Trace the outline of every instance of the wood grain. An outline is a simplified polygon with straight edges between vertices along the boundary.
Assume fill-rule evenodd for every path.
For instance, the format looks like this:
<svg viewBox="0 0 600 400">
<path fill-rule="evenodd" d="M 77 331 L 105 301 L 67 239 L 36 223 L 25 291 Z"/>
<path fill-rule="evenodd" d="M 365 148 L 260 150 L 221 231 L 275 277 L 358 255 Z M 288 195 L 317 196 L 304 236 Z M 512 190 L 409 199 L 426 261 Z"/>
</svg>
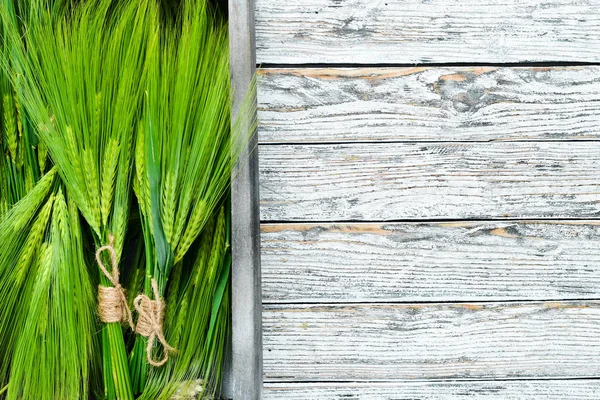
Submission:
<svg viewBox="0 0 600 400">
<path fill-rule="evenodd" d="M 334 141 L 463 141 L 600 139 L 600 66 L 581 67 L 507 68 L 488 67 L 468 68 L 372 68 L 346 69 L 262 69 L 259 76 L 259 142 L 264 143 L 310 143 Z"/>
<path fill-rule="evenodd" d="M 261 228 L 263 301 L 270 303 L 372 302 L 393 301 L 413 302 L 426 301 L 469 301 L 526 299 L 530 300 L 600 298 L 600 221 L 578 222 L 534 222 L 488 222 L 347 224 L 265 224 Z"/>
<path fill-rule="evenodd" d="M 258 154 L 254 151 L 257 141 L 257 135 L 254 131 L 256 113 L 249 113 L 245 108 L 249 104 L 255 105 L 254 79 L 256 66 L 254 31 L 254 0 L 229 0 L 228 4 L 231 78 L 232 92 L 232 121 L 238 124 L 237 129 L 248 134 L 243 136 L 249 138 L 243 149 L 236 149 L 234 153 L 240 150 L 239 161 L 232 176 L 231 197 L 231 220 L 232 268 L 231 272 L 232 306 L 231 351 L 227 351 L 228 364 L 224 378 L 223 397 L 233 399 L 262 400 L 262 369 L 261 290 L 260 267 Z"/>
<path fill-rule="evenodd" d="M 435 382 L 404 382 L 382 383 L 378 382 L 356 383 L 266 383 L 264 396 L 265 400 L 304 400 L 308 399 L 331 400 L 412 400 L 416 399 L 424 400 L 597 400 L 600 396 L 600 383 L 596 380 L 545 380 L 541 381 L 510 381 L 456 382 L 441 381 Z"/>
<path fill-rule="evenodd" d="M 594 377 L 600 375 L 600 301 L 580 302 L 436 304 L 308 305 L 266 305 L 263 313 L 265 381 L 324 381 L 443 379 L 479 379 L 585 377 Z"/>
<path fill-rule="evenodd" d="M 406 219 L 417 219 L 557 218 L 592 218 L 600 216 L 600 142 L 491 142 L 485 143 L 388 144 L 314 145 L 265 145 L 260 148 L 261 220 L 266 221 L 374 221 Z"/>
<path fill-rule="evenodd" d="M 528 62 L 577 61 L 597 62 L 600 58 L 600 9 L 596 0 L 463 0 L 459 1 L 451 0 L 301 0 L 290 2 L 275 0 L 256 0 L 256 17 L 257 57 L 259 63 L 293 64 L 310 63 L 385 63 Z"/>
</svg>

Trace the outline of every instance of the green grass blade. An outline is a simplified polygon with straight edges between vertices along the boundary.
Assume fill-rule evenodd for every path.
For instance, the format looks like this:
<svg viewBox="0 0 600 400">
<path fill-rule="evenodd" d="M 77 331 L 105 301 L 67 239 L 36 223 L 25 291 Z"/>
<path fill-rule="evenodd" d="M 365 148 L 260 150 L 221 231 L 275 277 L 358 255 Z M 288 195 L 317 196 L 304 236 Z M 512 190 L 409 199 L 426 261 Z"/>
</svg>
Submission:
<svg viewBox="0 0 600 400">
<path fill-rule="evenodd" d="M 36 398 L 42 400 L 50 400 L 58 398 L 71 399 L 83 399 L 88 397 L 89 388 L 88 383 L 92 363 L 93 335 L 97 330 L 94 313 L 95 295 L 82 255 L 82 240 L 78 214 L 75 207 L 68 208 L 63 192 L 59 190 L 54 201 L 48 241 L 43 244 L 31 290 L 31 297 L 26 308 L 26 322 L 17 342 L 12 364 L 8 394 L 8 399 Z"/>
</svg>

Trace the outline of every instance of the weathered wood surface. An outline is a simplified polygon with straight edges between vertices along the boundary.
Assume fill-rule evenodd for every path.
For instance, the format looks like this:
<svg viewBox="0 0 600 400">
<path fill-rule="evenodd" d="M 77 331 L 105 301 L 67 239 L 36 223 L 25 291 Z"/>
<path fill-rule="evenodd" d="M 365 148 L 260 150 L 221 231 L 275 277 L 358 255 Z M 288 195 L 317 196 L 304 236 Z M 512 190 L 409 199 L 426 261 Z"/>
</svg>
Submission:
<svg viewBox="0 0 600 400">
<path fill-rule="evenodd" d="M 418 63 L 473 62 L 582 61 L 597 62 L 600 58 L 600 6 L 596 0 L 405 0 L 300 0 L 291 2 L 278 0 L 257 0 L 256 15 L 257 57 L 259 63 L 369 63 Z"/>
<path fill-rule="evenodd" d="M 576 222 L 495 222 L 337 224 L 265 224 L 261 230 L 263 290 L 263 301 L 270 303 L 372 302 L 393 301 L 415 302 L 424 301 L 466 301 L 528 299 L 600 299 L 600 221 Z"/>
<path fill-rule="evenodd" d="M 403 143 L 324 145 L 260 145 L 261 220 L 266 221 L 323 221 L 423 219 L 548 218 L 592 218 L 600 216 L 600 142 L 492 142 L 488 143 Z"/>
<path fill-rule="evenodd" d="M 254 32 L 254 0 L 228 0 L 231 78 L 233 95 L 232 102 L 232 120 L 236 121 L 239 115 L 243 116 L 239 126 L 252 135 L 240 155 L 240 160 L 232 177 L 231 197 L 232 259 L 232 344 L 228 370 L 224 380 L 224 398 L 258 400 L 262 398 L 262 354 L 260 257 L 259 224 L 258 155 L 255 151 L 258 136 L 253 132 L 255 124 L 255 115 L 249 115 L 244 109 L 248 103 L 257 104 L 253 86 L 256 66 Z"/>
<path fill-rule="evenodd" d="M 307 143 L 334 141 L 456 141 L 600 139 L 600 66 L 518 68 L 479 67 L 475 68 L 382 68 L 348 69 L 262 69 L 259 76 L 259 139 L 261 143 Z"/>
<path fill-rule="evenodd" d="M 434 382 L 404 382 L 382 383 L 375 382 L 363 383 L 265 383 L 265 389 L 264 398 L 268 400 L 304 400 L 308 399 L 329 400 L 416 400 L 525 400 L 597 400 L 600 396 L 600 383 L 596 380 L 545 380 L 541 381 L 526 381 L 446 382 L 442 381 Z"/>
<path fill-rule="evenodd" d="M 468 378 L 473 379 L 522 378 L 592 377 L 600 375 L 600 301 L 576 302 L 450 304 L 298 305 L 266 305 L 263 313 L 265 381 L 324 381 L 438 379 Z"/>
</svg>

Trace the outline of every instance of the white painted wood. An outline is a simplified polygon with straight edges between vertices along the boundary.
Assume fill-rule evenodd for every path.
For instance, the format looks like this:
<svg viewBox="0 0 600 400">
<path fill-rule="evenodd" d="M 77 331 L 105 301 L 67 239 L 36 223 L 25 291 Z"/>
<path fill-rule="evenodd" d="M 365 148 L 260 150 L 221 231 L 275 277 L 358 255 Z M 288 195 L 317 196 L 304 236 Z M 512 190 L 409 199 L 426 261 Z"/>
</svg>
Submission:
<svg viewBox="0 0 600 400">
<path fill-rule="evenodd" d="M 266 305 L 263 313 L 265 381 L 323 381 L 449 379 L 463 378 L 476 379 L 594 377 L 600 375 L 600 301 L 580 302 L 444 304 L 302 305 Z"/>
<path fill-rule="evenodd" d="M 600 214 L 600 141 L 600 128 L 600 70 L 597 66 L 540 68 L 432 68 L 282 69 L 262 71 L 259 94 L 260 141 L 265 144 L 260 147 L 261 216 L 264 221 L 313 221 L 313 224 L 263 224 L 264 344 L 265 398 L 280 399 L 551 399 L 597 399 L 600 392 L 595 380 L 574 379 L 600 376 L 600 301 L 594 301 L 600 290 L 600 224 L 596 222 L 513 222 L 510 218 L 598 218 Z M 600 61 L 600 4 L 595 0 L 414 0 L 402 1 L 340 0 L 256 1 L 258 63 L 277 64 L 328 64 L 496 63 Z M 502 221 L 439 223 L 320 223 L 316 221 L 362 221 L 460 219 L 502 219 Z M 434 143 L 327 144 L 348 141 L 443 142 Z M 504 302 L 511 299 L 550 299 L 554 302 Z M 483 379 L 487 382 L 448 382 L 439 379 Z M 462 301 L 466 304 L 418 302 Z M 521 142 L 463 143 L 508 140 Z"/>
<path fill-rule="evenodd" d="M 600 139 L 600 66 L 585 67 L 519 68 L 478 67 L 444 68 L 274 69 L 261 69 L 259 77 L 259 142 L 264 143 L 309 143 L 333 141 L 461 141 Z"/>
<path fill-rule="evenodd" d="M 257 58 L 259 63 L 293 64 L 304 63 L 428 63 L 487 62 L 492 63 L 538 61 L 581 61 L 596 62 L 600 59 L 600 5 L 597 0 L 384 0 L 299 0 L 295 1 L 257 0 L 256 15 Z"/>
<path fill-rule="evenodd" d="M 420 223 L 290 224 L 263 224 L 261 229 L 263 300 L 269 303 L 371 302 L 398 301 L 408 302 L 431 301 L 468 301 L 526 299 L 600 299 L 600 222 L 539 222 L 489 221 L 485 222 Z"/>
<path fill-rule="evenodd" d="M 255 116 L 244 111 L 248 104 L 255 105 L 256 101 L 253 85 L 256 66 L 254 32 L 254 0 L 228 0 L 229 16 L 230 57 L 232 89 L 232 120 L 237 122 L 240 111 L 244 119 L 239 121 L 240 125 L 249 134 L 242 137 L 250 139 L 239 156 L 240 160 L 232 176 L 231 200 L 232 254 L 232 339 L 231 353 L 227 371 L 224 381 L 224 398 L 240 399 L 257 400 L 262 399 L 262 357 L 261 298 L 259 226 L 258 154 L 254 151 L 257 141 L 257 135 L 253 132 L 255 125 Z"/>
<path fill-rule="evenodd" d="M 265 400 L 304 400 L 308 399 L 329 400 L 410 400 L 416 399 L 423 400 L 597 400 L 600 396 L 600 383 L 596 380 L 539 380 L 537 381 L 489 381 L 451 382 L 447 381 L 427 382 L 403 382 L 383 383 L 375 382 L 361 383 L 357 382 L 335 383 L 265 383 Z"/>
<path fill-rule="evenodd" d="M 600 216 L 600 142 L 493 142 L 489 143 L 439 143 L 323 145 L 260 145 L 261 220 L 266 221 L 337 221 L 360 220 L 375 221 L 400 219 L 527 218 L 592 218 Z"/>
</svg>

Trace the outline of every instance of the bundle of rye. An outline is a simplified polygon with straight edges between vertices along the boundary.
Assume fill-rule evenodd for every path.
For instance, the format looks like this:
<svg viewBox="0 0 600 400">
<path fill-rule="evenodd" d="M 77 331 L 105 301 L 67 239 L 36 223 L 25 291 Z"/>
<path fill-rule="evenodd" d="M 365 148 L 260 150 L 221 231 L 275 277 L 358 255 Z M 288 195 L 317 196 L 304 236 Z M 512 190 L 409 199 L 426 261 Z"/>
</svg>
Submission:
<svg viewBox="0 0 600 400">
<path fill-rule="evenodd" d="M 248 135 L 231 122 L 227 24 L 206 0 L 183 0 L 165 5 L 159 0 L 1 0 L 0 132 L 0 396 L 9 399 L 130 399 L 215 398 L 219 395 L 230 327 L 230 233 L 228 193 L 232 171 Z M 250 101 L 239 118 L 255 115 Z"/>
</svg>

